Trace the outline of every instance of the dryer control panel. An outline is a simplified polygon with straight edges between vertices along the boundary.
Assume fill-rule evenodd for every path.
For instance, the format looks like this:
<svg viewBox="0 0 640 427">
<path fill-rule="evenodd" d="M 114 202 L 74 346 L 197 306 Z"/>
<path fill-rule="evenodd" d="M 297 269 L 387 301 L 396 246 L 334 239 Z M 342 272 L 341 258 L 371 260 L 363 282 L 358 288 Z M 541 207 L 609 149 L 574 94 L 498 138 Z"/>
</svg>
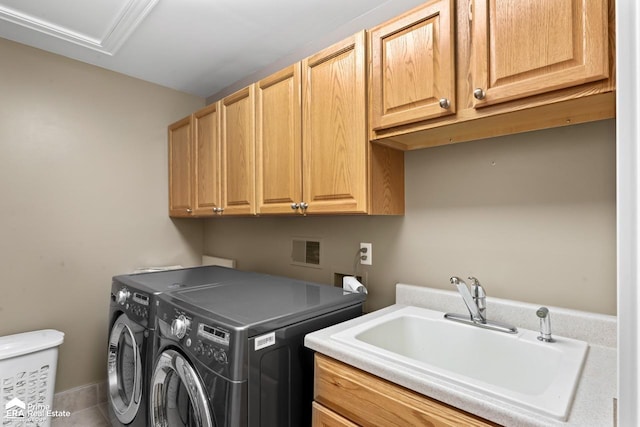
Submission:
<svg viewBox="0 0 640 427">
<path fill-rule="evenodd" d="M 120 307 L 131 319 L 144 326 L 148 326 L 149 314 L 149 307 L 150 299 L 149 295 L 142 292 L 130 290 L 125 286 L 123 286 L 112 290 L 111 297 L 112 304 Z"/>
<path fill-rule="evenodd" d="M 224 345 L 228 347 L 230 339 L 230 333 L 224 329 L 215 327 L 200 323 L 198 327 L 198 336 L 216 343 Z"/>
</svg>

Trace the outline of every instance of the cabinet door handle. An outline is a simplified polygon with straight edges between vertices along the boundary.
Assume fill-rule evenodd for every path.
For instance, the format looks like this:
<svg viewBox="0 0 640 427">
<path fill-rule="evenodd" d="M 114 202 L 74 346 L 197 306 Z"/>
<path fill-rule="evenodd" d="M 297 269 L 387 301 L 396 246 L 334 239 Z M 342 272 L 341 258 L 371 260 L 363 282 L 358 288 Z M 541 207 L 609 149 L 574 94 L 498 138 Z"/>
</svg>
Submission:
<svg viewBox="0 0 640 427">
<path fill-rule="evenodd" d="M 189 215 L 190 214 L 193 212 L 191 208 L 187 208 L 186 211 Z"/>
<path fill-rule="evenodd" d="M 297 203 L 292 203 L 291 205 L 291 209 L 294 210 L 296 210 L 300 208 L 300 205 Z"/>
<path fill-rule="evenodd" d="M 477 100 L 481 100 L 485 99 L 486 95 L 485 91 L 481 88 L 477 88 L 473 91 L 473 95 Z"/>
<path fill-rule="evenodd" d="M 445 109 L 449 109 L 451 105 L 450 101 L 446 98 L 442 98 L 439 100 L 439 104 L 441 108 Z"/>
<path fill-rule="evenodd" d="M 300 205 L 300 207 L 303 211 L 307 209 L 309 205 L 307 203 L 303 202 L 301 202 Z"/>
</svg>

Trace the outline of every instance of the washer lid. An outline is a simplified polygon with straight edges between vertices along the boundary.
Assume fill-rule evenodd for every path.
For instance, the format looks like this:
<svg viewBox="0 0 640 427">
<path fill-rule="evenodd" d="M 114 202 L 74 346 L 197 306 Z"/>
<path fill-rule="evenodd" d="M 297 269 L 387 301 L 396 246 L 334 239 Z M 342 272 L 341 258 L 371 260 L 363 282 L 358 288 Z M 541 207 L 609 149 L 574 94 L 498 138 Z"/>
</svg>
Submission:
<svg viewBox="0 0 640 427">
<path fill-rule="evenodd" d="M 248 326 L 281 319 L 283 324 L 292 317 L 310 317 L 363 302 L 366 297 L 362 294 L 349 292 L 336 287 L 295 280 L 287 278 L 251 273 L 242 278 L 235 278 L 215 285 L 184 289 L 174 293 L 173 297 L 188 303 L 205 311 L 230 320 L 236 324 Z"/>
<path fill-rule="evenodd" d="M 217 266 L 202 266 L 189 268 L 173 270 L 155 272 L 132 274 L 114 276 L 112 281 L 124 284 L 139 290 L 143 290 L 158 294 L 178 290 L 192 286 L 198 286 L 202 285 L 213 284 L 235 277 L 244 273 L 234 269 Z"/>
</svg>

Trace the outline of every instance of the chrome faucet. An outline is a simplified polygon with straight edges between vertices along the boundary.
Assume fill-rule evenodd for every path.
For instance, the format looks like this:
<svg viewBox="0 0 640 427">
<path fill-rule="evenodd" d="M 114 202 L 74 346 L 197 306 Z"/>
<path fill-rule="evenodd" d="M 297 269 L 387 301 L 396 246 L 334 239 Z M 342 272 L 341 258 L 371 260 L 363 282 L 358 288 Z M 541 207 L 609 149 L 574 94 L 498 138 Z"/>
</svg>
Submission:
<svg viewBox="0 0 640 427">
<path fill-rule="evenodd" d="M 550 314 L 548 308 L 544 307 L 540 307 L 536 312 L 536 314 L 540 320 L 540 334 L 537 338 L 541 341 L 546 342 L 552 342 L 556 341 L 552 338 L 551 331 Z"/>
<path fill-rule="evenodd" d="M 482 319 L 486 321 L 486 294 L 483 288 L 478 279 L 470 275 L 467 279 L 471 280 L 471 285 L 473 300 L 475 303 Z"/>
<path fill-rule="evenodd" d="M 459 314 L 447 313 L 443 316 L 447 319 L 480 327 L 510 333 L 517 333 L 517 328 L 514 326 L 494 321 L 487 320 L 486 315 L 486 294 L 484 289 L 477 278 L 473 277 L 468 277 L 471 281 L 471 292 L 464 281 L 455 276 L 450 278 L 450 282 L 456 287 L 462 298 L 469 312 L 468 316 Z"/>
<path fill-rule="evenodd" d="M 486 319 L 485 315 L 486 309 L 486 295 L 480 283 L 474 278 L 472 278 L 472 294 L 469 290 L 465 282 L 461 279 L 455 276 L 450 278 L 450 282 L 456 287 L 469 311 L 470 319 L 475 322 L 486 323 Z"/>
</svg>

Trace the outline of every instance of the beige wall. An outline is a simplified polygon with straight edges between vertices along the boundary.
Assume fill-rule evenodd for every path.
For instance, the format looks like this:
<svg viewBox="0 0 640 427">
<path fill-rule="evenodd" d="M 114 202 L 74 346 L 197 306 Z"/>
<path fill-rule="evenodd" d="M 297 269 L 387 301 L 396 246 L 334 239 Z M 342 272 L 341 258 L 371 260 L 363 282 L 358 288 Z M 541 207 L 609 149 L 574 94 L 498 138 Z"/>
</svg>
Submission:
<svg viewBox="0 0 640 427">
<path fill-rule="evenodd" d="M 239 268 L 293 276 L 328 283 L 333 282 L 333 272 L 351 273 L 359 242 L 373 242 L 373 266 L 360 268 L 357 273 L 366 276 L 370 292 L 367 309 L 372 310 L 394 303 L 394 284 L 400 282 L 451 289 L 447 278 L 453 275 L 478 277 L 492 296 L 611 314 L 616 312 L 615 181 L 615 122 L 611 120 L 422 150 L 406 153 L 406 215 L 401 217 L 298 217 L 225 218 L 206 220 L 204 253 L 237 259 Z M 325 265 L 322 270 L 289 265 L 291 236 L 322 237 Z"/>
<path fill-rule="evenodd" d="M 2 276 L 0 283 L 0 335 L 53 327 L 67 334 L 59 355 L 57 391 L 105 379 L 108 301 L 112 275 L 127 272 L 139 266 L 175 264 L 194 265 L 201 255 L 202 227 L 199 222 L 172 222 L 167 215 L 167 149 L 166 126 L 203 105 L 204 100 L 38 50 L 0 39 L 0 261 Z"/>
</svg>

